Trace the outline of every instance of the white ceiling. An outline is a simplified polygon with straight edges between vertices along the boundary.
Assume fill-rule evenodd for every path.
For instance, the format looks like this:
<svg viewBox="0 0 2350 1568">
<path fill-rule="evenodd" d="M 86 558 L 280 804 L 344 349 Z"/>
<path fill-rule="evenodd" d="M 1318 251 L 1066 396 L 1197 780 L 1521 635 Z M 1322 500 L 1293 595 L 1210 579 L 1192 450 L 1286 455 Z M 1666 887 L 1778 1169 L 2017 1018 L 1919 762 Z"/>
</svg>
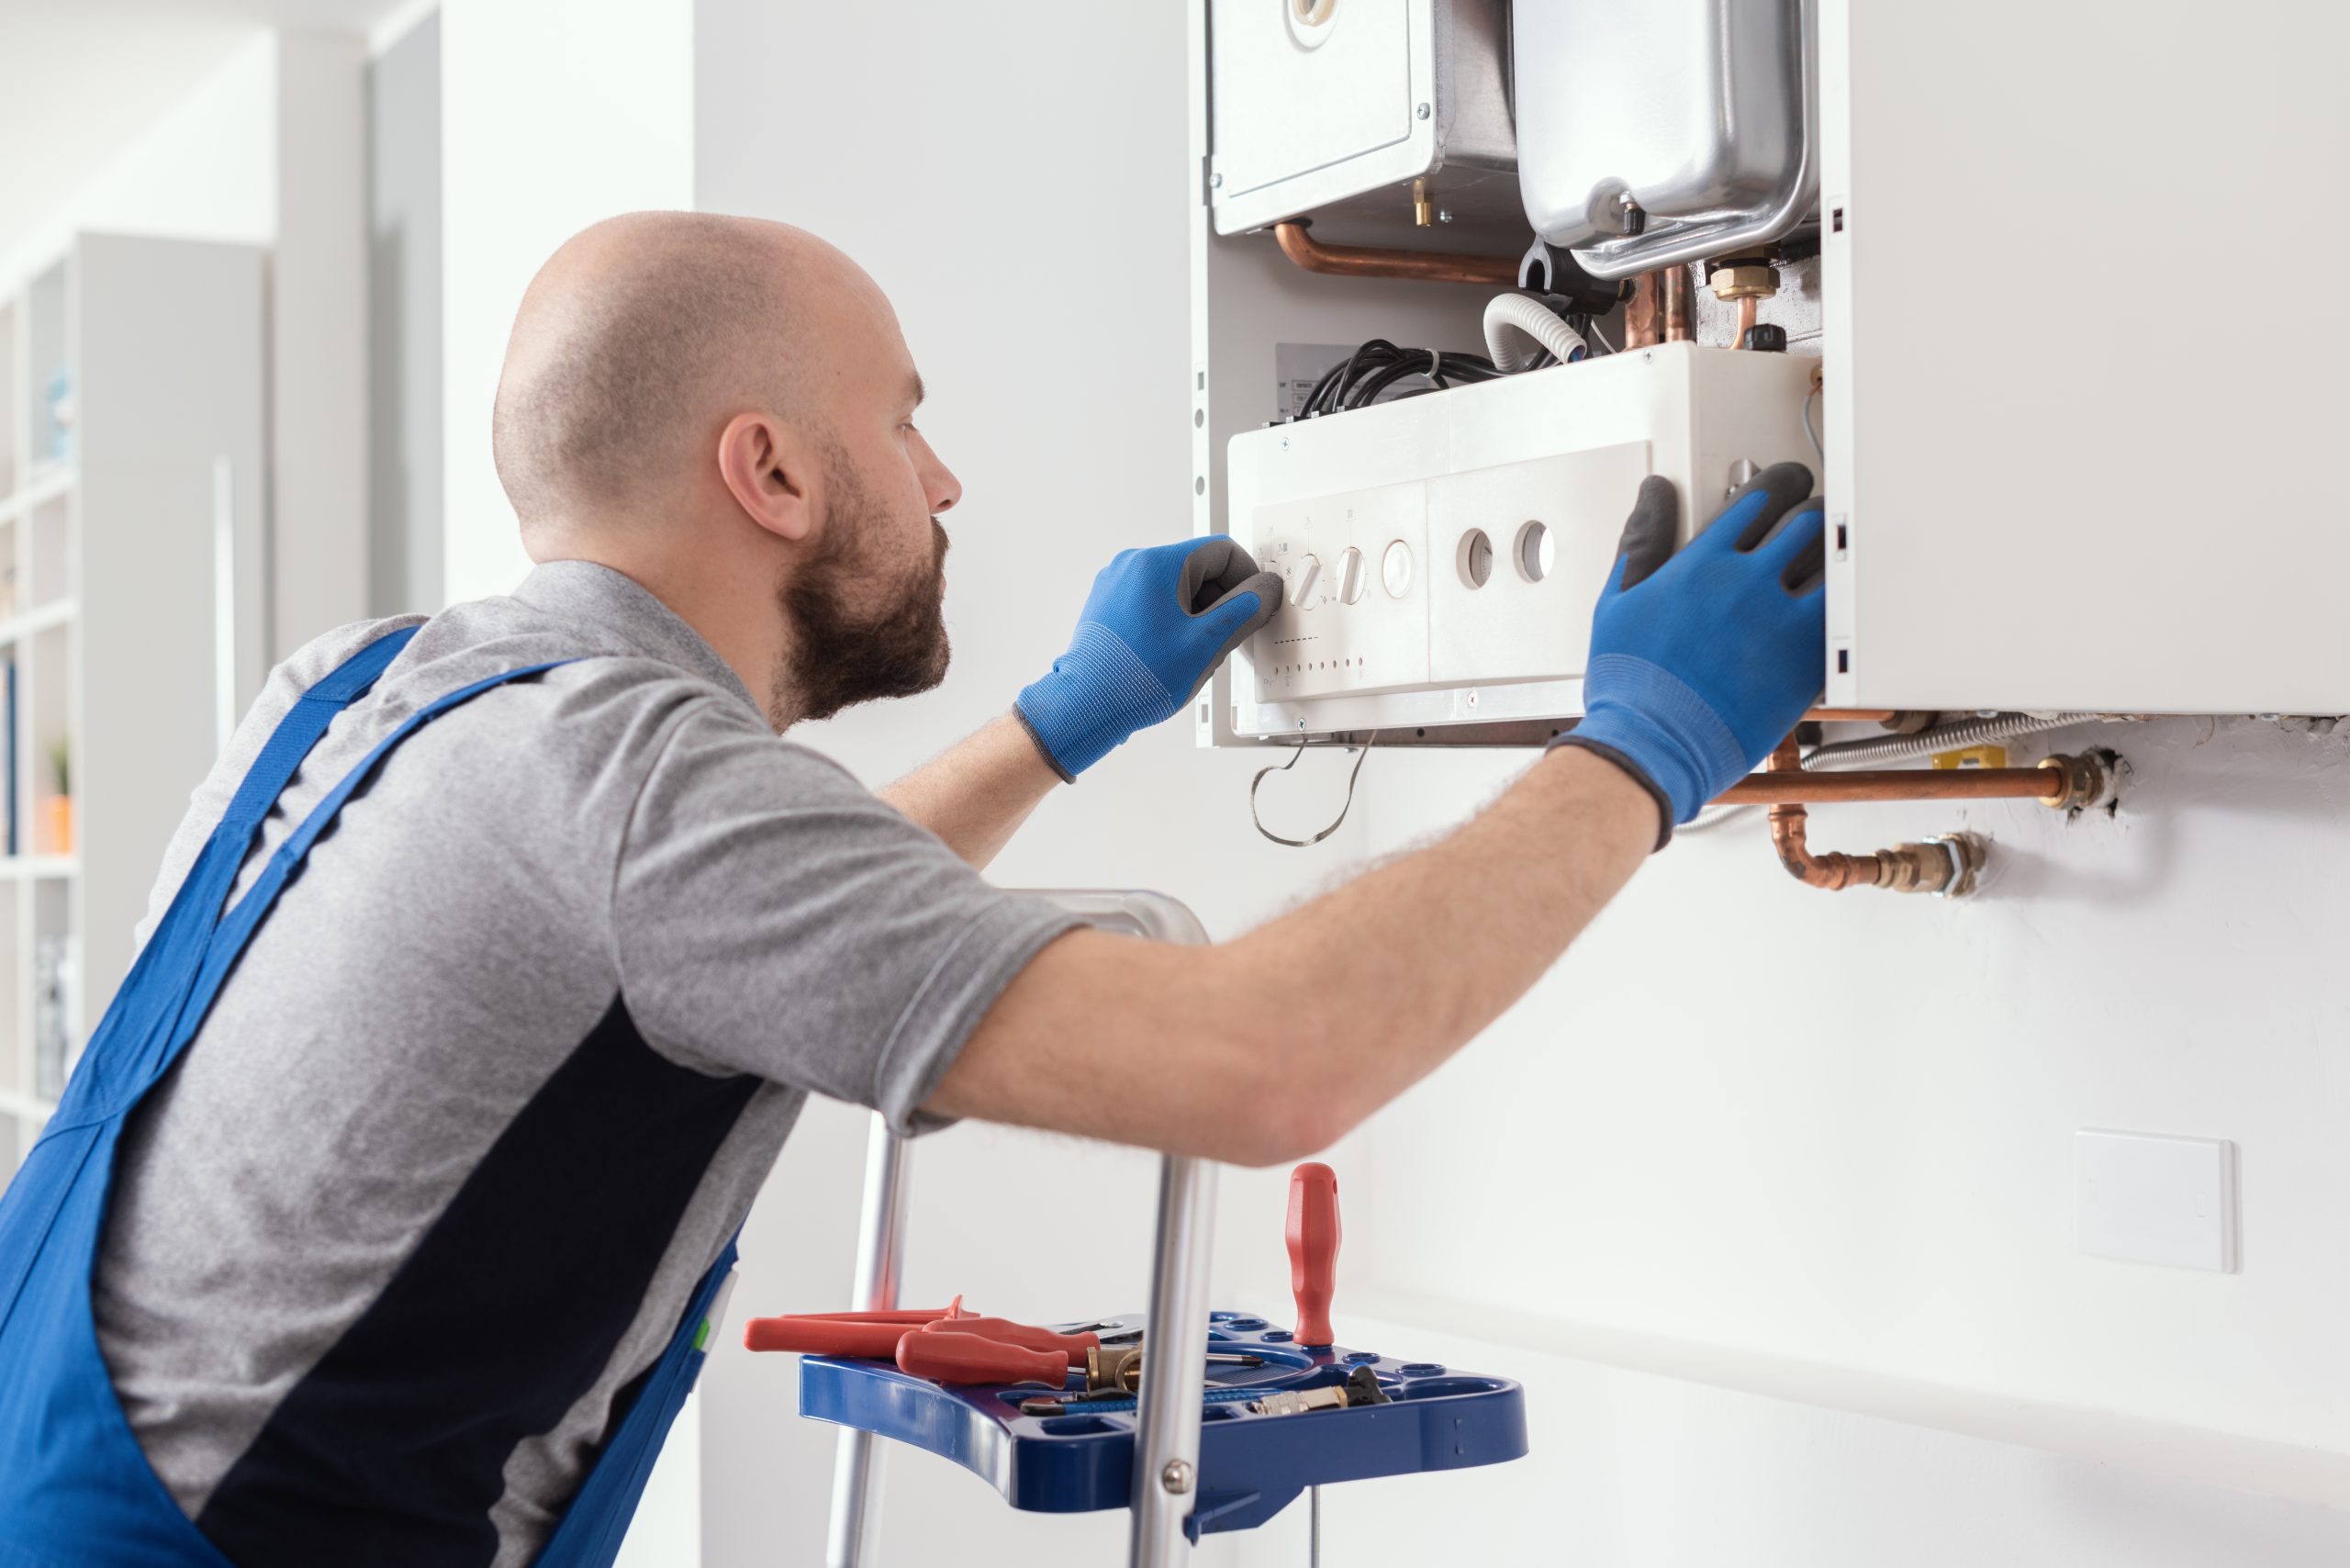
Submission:
<svg viewBox="0 0 2350 1568">
<path fill-rule="evenodd" d="M 62 203 L 73 191 L 223 62 L 260 28 L 275 27 L 365 33 L 389 17 L 414 7 L 414 0 L 0 0 L 0 254 Z"/>
</svg>

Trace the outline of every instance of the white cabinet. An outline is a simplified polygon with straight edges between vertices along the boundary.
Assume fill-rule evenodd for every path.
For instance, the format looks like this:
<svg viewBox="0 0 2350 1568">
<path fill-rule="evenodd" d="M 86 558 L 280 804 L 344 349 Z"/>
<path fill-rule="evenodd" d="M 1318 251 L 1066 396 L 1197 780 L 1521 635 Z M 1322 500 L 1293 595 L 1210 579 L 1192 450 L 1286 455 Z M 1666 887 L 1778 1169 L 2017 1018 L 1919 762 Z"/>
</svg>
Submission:
<svg viewBox="0 0 2350 1568">
<path fill-rule="evenodd" d="M 2314 713 L 2350 712 L 2350 655 L 2338 610 L 2350 549 L 2340 450 L 2350 403 L 2339 359 L 2350 334 L 2350 294 L 2332 280 L 2350 241 L 2340 169 L 2350 131 L 2338 63 L 2350 47 L 2350 8 L 2262 0 L 2226 12 L 2160 6 L 2121 26 L 2098 9 L 1995 0 L 1966 9 L 1823 0 L 1821 24 L 1828 496 L 1850 547 L 1830 562 L 1831 666 L 1828 698 L 1836 706 Z"/>
<path fill-rule="evenodd" d="M 130 963 L 133 936 L 168 838 L 217 752 L 226 723 L 259 687 L 262 619 L 263 254 L 252 247 L 83 233 L 66 252 L 0 299 L 0 742 L 5 742 L 0 832 L 0 1172 L 15 1167 L 58 1093 L 63 1076 Z"/>
</svg>

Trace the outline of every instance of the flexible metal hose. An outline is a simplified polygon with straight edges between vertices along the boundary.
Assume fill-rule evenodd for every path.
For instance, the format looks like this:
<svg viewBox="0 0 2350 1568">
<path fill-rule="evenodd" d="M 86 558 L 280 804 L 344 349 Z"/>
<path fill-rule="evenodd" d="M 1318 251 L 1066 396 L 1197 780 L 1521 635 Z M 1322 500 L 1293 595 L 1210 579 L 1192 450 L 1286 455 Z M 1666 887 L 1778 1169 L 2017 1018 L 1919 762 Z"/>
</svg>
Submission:
<svg viewBox="0 0 2350 1568">
<path fill-rule="evenodd" d="M 1911 734 L 1879 737 L 1824 745 L 1806 754 L 1802 761 L 1807 768 L 1873 763 L 1968 747 L 2052 730 L 2098 718 L 2096 712 L 2063 712 L 2042 715 L 2003 713 L 1942 725 Z"/>
<path fill-rule="evenodd" d="M 1494 297 L 1483 314 L 1483 332 L 1490 359 L 1497 370 L 1508 375 L 1526 370 L 1534 356 L 1516 353 L 1512 341 L 1515 334 L 1522 334 L 1547 349 L 1562 365 L 1588 349 L 1585 341 L 1560 317 L 1536 300 L 1524 295 L 1508 294 Z"/>
</svg>

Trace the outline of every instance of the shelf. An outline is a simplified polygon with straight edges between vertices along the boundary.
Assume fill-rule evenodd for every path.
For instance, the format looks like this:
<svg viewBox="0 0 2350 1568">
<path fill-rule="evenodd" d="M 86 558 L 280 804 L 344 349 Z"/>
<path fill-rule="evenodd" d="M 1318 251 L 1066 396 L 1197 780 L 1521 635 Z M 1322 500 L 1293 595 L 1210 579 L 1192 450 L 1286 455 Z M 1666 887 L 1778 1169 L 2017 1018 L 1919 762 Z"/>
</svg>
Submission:
<svg viewBox="0 0 2350 1568">
<path fill-rule="evenodd" d="M 37 1124 L 46 1122 L 57 1109 L 55 1103 L 10 1090 L 0 1089 L 0 1114 Z"/>
<path fill-rule="evenodd" d="M 72 465 L 51 462 L 35 469 L 25 484 L 5 498 L 0 498 L 0 523 L 30 512 L 50 501 L 70 493 L 76 480 L 76 472 Z"/>
<path fill-rule="evenodd" d="M 36 855 L 14 857 L 0 857 L 0 880 L 18 880 L 31 879 L 69 878 L 79 874 L 80 863 L 77 856 Z"/>
<path fill-rule="evenodd" d="M 72 621 L 79 609 L 75 598 L 67 597 L 50 600 L 33 609 L 0 621 L 0 643 L 14 642 Z"/>
</svg>

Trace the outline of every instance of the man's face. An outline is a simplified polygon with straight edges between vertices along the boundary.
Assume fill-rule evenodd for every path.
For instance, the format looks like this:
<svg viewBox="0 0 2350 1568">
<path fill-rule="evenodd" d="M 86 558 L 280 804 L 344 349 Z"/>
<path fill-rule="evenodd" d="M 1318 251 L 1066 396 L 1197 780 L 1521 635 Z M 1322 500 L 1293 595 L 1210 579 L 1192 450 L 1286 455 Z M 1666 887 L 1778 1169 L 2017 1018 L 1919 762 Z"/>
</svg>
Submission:
<svg viewBox="0 0 2350 1568">
<path fill-rule="evenodd" d="M 938 685 L 947 671 L 951 649 L 943 617 L 944 564 L 949 543 L 945 530 L 924 509 L 909 519 L 873 490 L 837 446 L 827 455 L 829 504 L 823 543 L 783 584 L 780 602 L 793 632 L 776 700 L 808 719 L 824 719 L 856 702 L 916 694 Z M 923 554 L 908 560 L 897 543 L 920 522 Z M 778 731 L 789 721 L 790 711 L 769 715 Z"/>
<path fill-rule="evenodd" d="M 942 614 L 947 534 L 935 517 L 959 500 L 960 486 L 932 452 L 912 421 L 923 390 L 891 312 L 869 280 L 862 280 L 868 295 L 834 324 L 850 341 L 826 399 L 823 538 L 782 587 L 781 602 L 794 633 L 777 699 L 807 718 L 823 718 L 856 702 L 913 694 L 935 687 L 946 672 L 950 649 Z"/>
</svg>

